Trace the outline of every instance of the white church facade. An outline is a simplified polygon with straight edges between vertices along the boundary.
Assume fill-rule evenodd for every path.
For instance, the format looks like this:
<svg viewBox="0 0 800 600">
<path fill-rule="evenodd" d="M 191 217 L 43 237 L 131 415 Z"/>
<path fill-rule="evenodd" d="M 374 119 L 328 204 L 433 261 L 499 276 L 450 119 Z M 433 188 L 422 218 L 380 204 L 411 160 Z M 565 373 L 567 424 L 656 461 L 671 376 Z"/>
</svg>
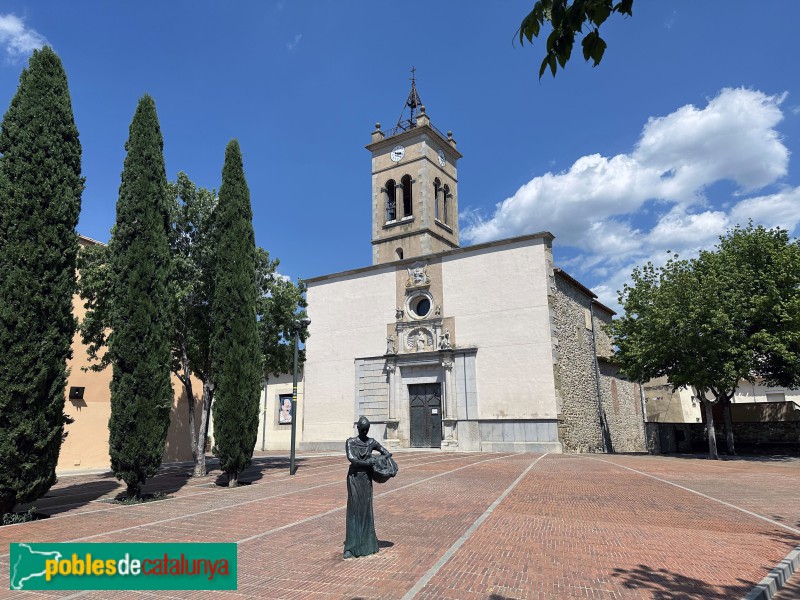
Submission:
<svg viewBox="0 0 800 600">
<path fill-rule="evenodd" d="M 457 162 L 461 157 L 451 133 L 442 134 L 431 123 L 413 85 L 409 98 L 410 118 L 385 134 L 378 123 L 367 148 L 372 158 L 372 233 L 373 265 L 306 280 L 310 330 L 304 374 L 301 450 L 340 450 L 361 414 L 373 423 L 370 433 L 388 448 L 422 447 L 446 450 L 566 452 L 645 450 L 641 391 L 637 385 L 620 377 L 609 359 L 613 349 L 602 327 L 614 313 L 599 303 L 591 291 L 553 265 L 552 236 L 548 231 L 462 248 L 459 243 Z"/>
</svg>

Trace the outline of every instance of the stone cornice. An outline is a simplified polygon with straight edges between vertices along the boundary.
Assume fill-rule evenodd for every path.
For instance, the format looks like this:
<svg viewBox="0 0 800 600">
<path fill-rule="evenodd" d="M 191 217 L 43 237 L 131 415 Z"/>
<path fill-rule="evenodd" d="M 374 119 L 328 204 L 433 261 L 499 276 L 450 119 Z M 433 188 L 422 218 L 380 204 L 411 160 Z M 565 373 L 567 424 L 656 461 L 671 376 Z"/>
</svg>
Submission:
<svg viewBox="0 0 800 600">
<path fill-rule="evenodd" d="M 434 129 L 427 125 L 419 125 L 390 137 L 366 145 L 365 148 L 373 153 L 382 149 L 392 147 L 397 144 L 411 139 L 424 133 L 433 137 L 441 144 L 444 151 L 451 158 L 460 159 L 463 155 L 454 148 L 447 139 L 443 137 Z"/>
<path fill-rule="evenodd" d="M 383 263 L 310 278 L 302 280 L 306 284 L 315 284 L 343 277 L 359 274 L 363 274 L 388 268 L 410 265 L 421 260 L 427 260 L 455 256 L 461 254 L 493 248 L 499 248 L 517 243 L 541 239 L 550 244 L 555 237 L 549 232 L 543 231 L 536 233 L 463 247 L 455 248 L 451 250 L 419 256 L 411 257 L 406 259 Z"/>
</svg>

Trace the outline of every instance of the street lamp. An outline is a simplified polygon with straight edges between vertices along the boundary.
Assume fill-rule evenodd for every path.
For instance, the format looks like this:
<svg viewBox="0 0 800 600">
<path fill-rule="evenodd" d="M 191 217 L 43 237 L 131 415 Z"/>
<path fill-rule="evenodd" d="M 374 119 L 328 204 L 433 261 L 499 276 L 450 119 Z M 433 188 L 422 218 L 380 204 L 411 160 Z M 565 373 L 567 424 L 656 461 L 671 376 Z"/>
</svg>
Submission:
<svg viewBox="0 0 800 600">
<path fill-rule="evenodd" d="M 298 373 L 298 363 L 299 335 L 301 328 L 308 327 L 311 321 L 307 318 L 294 320 L 294 328 L 295 332 L 294 347 L 293 376 L 292 399 L 292 413 L 291 436 L 290 465 L 290 475 L 294 475 L 296 471 L 295 462 L 296 428 L 298 415 L 297 410 L 297 395 Z"/>
</svg>

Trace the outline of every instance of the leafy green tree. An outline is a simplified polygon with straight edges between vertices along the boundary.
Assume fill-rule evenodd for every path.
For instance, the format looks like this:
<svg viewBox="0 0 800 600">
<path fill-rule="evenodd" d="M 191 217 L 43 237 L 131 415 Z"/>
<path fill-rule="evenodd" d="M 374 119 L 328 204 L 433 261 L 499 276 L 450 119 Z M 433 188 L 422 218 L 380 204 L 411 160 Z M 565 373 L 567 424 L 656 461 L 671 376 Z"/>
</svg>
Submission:
<svg viewBox="0 0 800 600">
<path fill-rule="evenodd" d="M 296 285 L 287 278 L 275 273 L 280 260 L 270 260 L 269 253 L 261 248 L 257 248 L 257 272 L 258 296 L 257 307 L 260 353 L 262 361 L 262 370 L 265 390 L 270 377 L 293 372 L 293 347 L 295 336 L 295 323 L 300 319 L 307 317 L 305 295 L 306 288 L 302 280 Z M 300 342 L 304 344 L 308 336 L 308 327 L 304 324 L 299 331 Z M 301 367 L 305 359 L 305 349 L 300 349 L 298 357 L 298 367 Z"/>
<path fill-rule="evenodd" d="M 74 120 L 67 78 L 60 59 L 50 47 L 34 51 L 0 127 L 0 311 L 0 508 L 0 516 L 10 512 L 17 503 L 39 498 L 56 482 L 55 469 L 68 418 L 64 413 L 66 372 L 75 325 L 72 309 L 78 241 L 76 230 L 84 184 L 81 174 L 81 145 Z"/>
<path fill-rule="evenodd" d="M 675 256 L 659 269 L 650 263 L 632 273 L 633 284 L 620 291 L 620 302 L 626 312 L 610 326 L 618 348 L 617 358 L 628 375 L 640 381 L 664 375 L 675 389 L 690 387 L 705 409 L 710 457 L 717 458 L 716 437 L 712 413 L 712 404 L 728 405 L 740 381 L 760 379 L 770 385 L 793 387 L 800 385 L 800 244 L 781 229 L 768 229 L 750 226 L 733 228 L 712 251 L 702 251 L 697 259 L 682 260 Z M 729 410 L 725 410 L 728 449 L 735 452 Z"/>
<path fill-rule="evenodd" d="M 546 53 L 539 70 L 539 80 L 548 68 L 555 77 L 558 66 L 563 69 L 571 56 L 577 34 L 585 34 L 581 43 L 584 60 L 593 60 L 593 66 L 597 66 L 603 57 L 607 44 L 600 36 L 599 28 L 613 12 L 632 17 L 633 0 L 537 0 L 531 12 L 525 16 L 516 34 L 523 46 L 526 40 L 532 44 L 533 38 L 539 36 L 546 22 L 553 27 L 546 41 Z"/>
<path fill-rule="evenodd" d="M 172 231 L 170 243 L 173 260 L 173 311 L 175 322 L 172 350 L 172 370 L 183 384 L 188 403 L 190 440 L 194 463 L 194 476 L 201 477 L 206 474 L 205 447 L 214 388 L 211 376 L 210 338 L 211 334 L 211 305 L 213 298 L 216 243 L 214 221 L 217 199 L 214 191 L 198 187 L 181 171 L 175 183 L 170 185 L 172 202 Z M 202 383 L 202 396 L 200 410 L 200 427 L 196 425 L 196 409 L 192 378 L 194 376 Z"/>
<path fill-rule="evenodd" d="M 112 469 L 118 479 L 125 480 L 129 497 L 138 497 L 145 481 L 156 474 L 160 465 L 169 424 L 172 393 L 170 378 L 172 323 L 170 276 L 172 270 L 169 245 L 170 210 L 163 154 L 163 140 L 153 99 L 146 94 L 140 100 L 131 124 L 117 207 L 116 221 L 108 249 L 110 280 L 110 299 L 108 305 L 108 357 L 113 367 L 111 386 L 111 416 L 109 422 L 109 445 Z"/>
<path fill-rule="evenodd" d="M 257 436 L 260 371 L 259 344 L 256 315 L 256 255 L 249 190 L 245 179 L 239 143 L 233 139 L 227 146 L 215 220 L 218 230 L 214 290 L 211 312 L 211 351 L 215 398 L 213 407 L 214 423 L 214 454 L 219 458 L 221 469 L 228 475 L 228 486 L 236 487 L 239 474 L 250 464 Z"/>
<path fill-rule="evenodd" d="M 257 279 L 259 290 L 257 305 L 260 351 L 263 362 L 262 371 L 265 379 L 291 372 L 293 368 L 293 347 L 296 321 L 307 317 L 305 296 L 306 286 L 301 280 L 296 285 L 289 279 L 275 273 L 280 260 L 270 260 L 269 253 L 261 248 L 257 248 Z M 308 336 L 307 326 L 302 326 L 299 333 L 301 343 L 305 343 Z M 298 361 L 301 366 L 305 359 L 305 350 L 300 350 Z"/>
</svg>

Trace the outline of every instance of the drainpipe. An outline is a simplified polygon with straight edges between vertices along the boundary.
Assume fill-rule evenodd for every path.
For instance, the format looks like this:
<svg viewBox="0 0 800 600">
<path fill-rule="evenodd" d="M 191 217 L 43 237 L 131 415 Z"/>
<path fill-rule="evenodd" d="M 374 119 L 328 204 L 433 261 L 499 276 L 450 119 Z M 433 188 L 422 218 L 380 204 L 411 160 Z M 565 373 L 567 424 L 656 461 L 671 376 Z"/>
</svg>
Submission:
<svg viewBox="0 0 800 600">
<path fill-rule="evenodd" d="M 647 418 L 646 409 L 646 403 L 645 396 L 643 392 L 643 384 L 640 380 L 639 384 L 640 400 L 642 411 L 643 422 L 646 423 L 648 422 Z"/>
<path fill-rule="evenodd" d="M 596 383 L 596 392 L 598 407 L 598 417 L 601 430 L 602 446 L 603 453 L 608 453 L 608 449 L 606 431 L 606 425 L 603 413 L 602 404 L 600 377 L 599 365 L 596 345 L 595 326 L 595 322 L 593 310 L 593 301 L 590 299 L 590 319 L 592 338 L 592 345 Z"/>
</svg>

